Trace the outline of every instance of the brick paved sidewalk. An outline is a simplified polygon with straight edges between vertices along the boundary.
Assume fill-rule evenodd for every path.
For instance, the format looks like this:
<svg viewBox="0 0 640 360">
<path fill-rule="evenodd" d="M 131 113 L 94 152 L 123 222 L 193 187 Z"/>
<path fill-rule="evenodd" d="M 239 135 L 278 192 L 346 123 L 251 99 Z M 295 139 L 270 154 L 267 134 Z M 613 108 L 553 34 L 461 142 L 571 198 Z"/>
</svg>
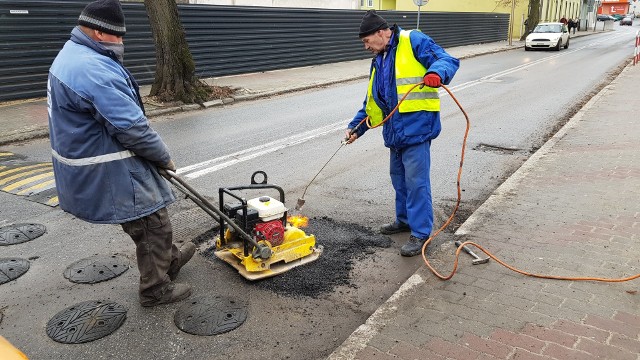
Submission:
<svg viewBox="0 0 640 360">
<path fill-rule="evenodd" d="M 503 185 L 492 196 L 457 232 L 463 239 L 479 243 L 510 264 L 529 272 L 572 276 L 623 277 L 640 273 L 640 120 L 635 108 L 638 102 L 630 98 L 640 84 L 640 66 L 626 68 L 616 80 L 593 99 L 555 136 Z M 334 359 L 621 359 L 640 360 L 640 279 L 619 283 L 560 281 L 529 278 L 510 271 L 493 261 L 485 265 L 472 266 L 468 257 L 462 254 L 460 270 L 451 281 L 440 282 L 424 267 L 419 270 L 339 348 L 329 358 Z M 438 265 L 447 274 L 453 263 Z"/>
</svg>

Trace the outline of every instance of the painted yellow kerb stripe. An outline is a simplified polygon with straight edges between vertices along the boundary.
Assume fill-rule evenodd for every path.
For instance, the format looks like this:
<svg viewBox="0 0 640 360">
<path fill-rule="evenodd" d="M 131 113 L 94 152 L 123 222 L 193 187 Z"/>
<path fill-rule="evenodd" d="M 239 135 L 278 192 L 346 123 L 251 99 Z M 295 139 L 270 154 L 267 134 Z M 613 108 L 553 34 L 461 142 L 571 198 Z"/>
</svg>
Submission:
<svg viewBox="0 0 640 360">
<path fill-rule="evenodd" d="M 49 173 L 53 173 L 49 170 L 51 169 L 42 168 L 20 173 L 10 176 L 6 178 L 0 179 L 0 185 L 3 185 L 8 183 L 16 179 L 29 175 L 39 173 L 43 173 L 41 172 L 46 171 Z"/>
<path fill-rule="evenodd" d="M 53 172 L 49 172 L 43 174 L 31 177 L 17 182 L 5 187 L 5 188 L 0 189 L 1 190 L 7 192 L 9 192 L 24 185 L 49 177 L 53 177 Z"/>
<path fill-rule="evenodd" d="M 51 206 L 55 204 L 58 204 L 59 203 L 58 196 L 55 196 L 48 200 L 46 204 Z"/>
<path fill-rule="evenodd" d="M 52 166 L 52 163 L 40 163 L 42 164 L 38 164 L 26 166 L 15 168 L 10 169 L 3 172 L 0 172 L 0 177 L 24 170 L 35 169 L 33 168 Z"/>
<path fill-rule="evenodd" d="M 16 193 L 16 195 L 23 195 L 28 193 L 32 191 L 44 188 L 49 185 L 55 182 L 54 178 L 50 180 L 46 181 L 23 190 Z"/>
<path fill-rule="evenodd" d="M 13 156 L 14 154 L 10 152 L 0 152 L 0 157 L 7 156 Z"/>
</svg>

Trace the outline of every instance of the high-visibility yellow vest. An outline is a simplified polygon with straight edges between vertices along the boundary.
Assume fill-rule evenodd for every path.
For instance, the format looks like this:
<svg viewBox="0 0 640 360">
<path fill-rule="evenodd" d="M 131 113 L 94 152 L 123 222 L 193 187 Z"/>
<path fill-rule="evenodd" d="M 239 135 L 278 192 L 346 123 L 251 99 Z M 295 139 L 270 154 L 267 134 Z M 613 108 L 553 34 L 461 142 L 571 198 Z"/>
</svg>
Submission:
<svg viewBox="0 0 640 360">
<path fill-rule="evenodd" d="M 405 30 L 400 31 L 398 44 L 396 48 L 395 61 L 395 76 L 397 92 L 397 100 L 399 101 L 414 84 L 422 82 L 427 70 L 414 56 L 410 40 L 410 31 Z M 404 113 L 422 111 L 440 111 L 440 101 L 437 88 L 432 88 L 425 85 L 423 88 L 417 87 L 410 93 L 400 105 L 398 111 Z M 376 73 L 375 68 L 372 71 L 369 82 L 367 101 L 365 111 L 369 117 L 369 125 L 376 126 L 380 124 L 384 117 L 383 111 L 375 102 L 373 96 L 373 84 Z"/>
</svg>

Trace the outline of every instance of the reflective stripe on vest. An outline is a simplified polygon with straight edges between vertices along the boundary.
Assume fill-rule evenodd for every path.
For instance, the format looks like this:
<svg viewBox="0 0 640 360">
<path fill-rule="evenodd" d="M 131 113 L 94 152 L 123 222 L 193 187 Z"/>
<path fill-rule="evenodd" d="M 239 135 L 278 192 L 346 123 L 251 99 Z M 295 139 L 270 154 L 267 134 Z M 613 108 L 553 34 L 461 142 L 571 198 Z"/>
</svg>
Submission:
<svg viewBox="0 0 640 360">
<path fill-rule="evenodd" d="M 410 40 L 410 31 L 404 30 L 400 32 L 398 44 L 396 49 L 395 64 L 395 70 L 397 94 L 398 102 L 412 86 L 423 81 L 423 77 L 427 73 L 427 69 L 419 62 L 415 58 Z M 425 86 L 421 89 L 418 87 L 414 88 L 400 105 L 398 111 L 404 113 L 422 111 L 440 111 L 440 102 L 438 89 Z M 373 96 L 373 85 L 375 74 L 375 67 L 371 73 L 368 90 L 367 102 L 365 110 L 370 119 L 369 122 L 371 126 L 376 126 L 380 124 L 384 117 L 383 111 L 375 102 Z"/>
<path fill-rule="evenodd" d="M 133 152 L 128 150 L 102 155 L 91 157 L 76 159 L 72 159 L 66 158 L 60 155 L 54 150 L 52 148 L 52 154 L 55 159 L 64 164 L 70 166 L 84 166 L 120 160 L 135 156 Z"/>
</svg>

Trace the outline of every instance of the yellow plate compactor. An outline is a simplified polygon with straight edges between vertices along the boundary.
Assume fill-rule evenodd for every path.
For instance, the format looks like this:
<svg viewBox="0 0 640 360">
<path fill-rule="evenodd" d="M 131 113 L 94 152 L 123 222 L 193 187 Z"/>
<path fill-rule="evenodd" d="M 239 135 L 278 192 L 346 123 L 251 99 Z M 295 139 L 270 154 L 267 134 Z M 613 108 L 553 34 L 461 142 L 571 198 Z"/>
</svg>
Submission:
<svg viewBox="0 0 640 360">
<path fill-rule="evenodd" d="M 260 170 L 252 175 L 250 185 L 232 187 L 219 189 L 219 209 L 212 204 L 172 171 L 163 170 L 162 174 L 181 192 L 193 201 L 219 223 L 220 232 L 217 238 L 215 255 L 238 270 L 241 275 L 250 281 L 273 276 L 318 259 L 323 250 L 321 246 L 316 247 L 315 236 L 306 234 L 300 227 L 306 226 L 306 217 L 288 217 L 284 201 L 284 190 L 279 186 L 267 183 L 267 174 Z M 238 191 L 277 190 L 280 200 L 265 195 L 247 200 L 238 195 Z M 256 182 L 256 175 L 263 176 L 262 182 Z M 231 197 L 231 202 L 224 202 Z"/>
</svg>

